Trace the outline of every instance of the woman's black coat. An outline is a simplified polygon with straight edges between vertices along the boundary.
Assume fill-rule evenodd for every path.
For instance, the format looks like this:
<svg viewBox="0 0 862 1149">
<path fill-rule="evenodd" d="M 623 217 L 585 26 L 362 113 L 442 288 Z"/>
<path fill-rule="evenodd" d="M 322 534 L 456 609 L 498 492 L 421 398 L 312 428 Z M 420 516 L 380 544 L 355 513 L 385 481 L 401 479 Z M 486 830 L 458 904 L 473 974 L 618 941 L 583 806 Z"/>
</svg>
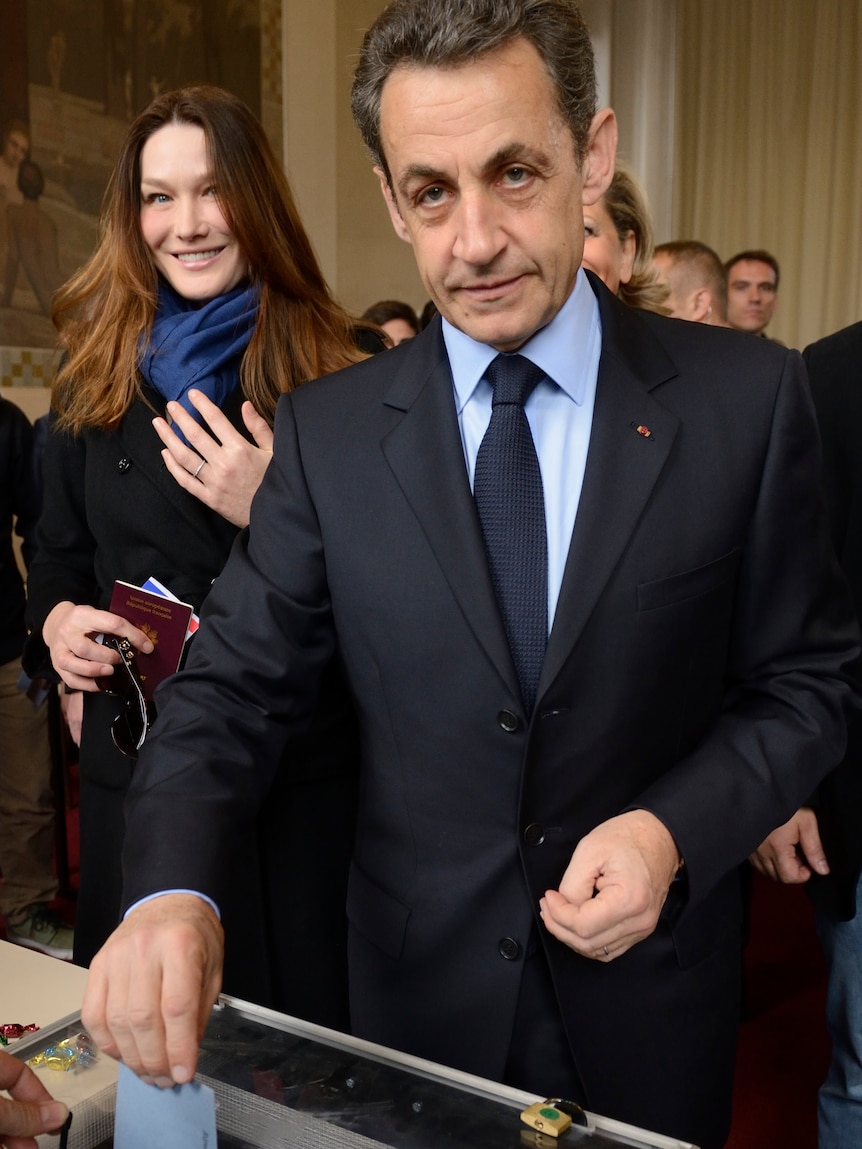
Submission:
<svg viewBox="0 0 862 1149">
<path fill-rule="evenodd" d="M 354 717 L 334 665 L 311 730 L 289 748 L 287 769 L 278 770 L 254 840 L 235 842 L 234 882 L 221 907 L 226 933 L 225 991 L 337 1028 L 347 1028 L 344 901 L 354 815 L 357 756 Z M 58 602 L 86 603 L 107 609 L 115 579 L 139 585 L 152 575 L 198 611 L 227 558 L 238 529 L 182 489 L 166 469 L 152 418 L 164 413 L 162 400 L 146 388 L 114 433 L 95 429 L 78 436 L 50 428 L 44 457 L 45 506 L 38 534 L 39 550 L 30 568 L 28 620 L 32 632 L 24 657 L 30 675 L 52 673 L 47 649 L 40 637 L 45 617 Z M 120 855 L 123 831 L 123 802 L 133 765 L 114 748 L 109 730 L 117 705 L 110 695 L 87 693 L 79 767 L 81 782 L 81 875 L 74 960 L 86 965 L 117 923 L 121 897 Z M 240 428 L 240 395 L 225 406 L 225 414 Z M 325 833 L 319 819 L 325 809 Z"/>
</svg>

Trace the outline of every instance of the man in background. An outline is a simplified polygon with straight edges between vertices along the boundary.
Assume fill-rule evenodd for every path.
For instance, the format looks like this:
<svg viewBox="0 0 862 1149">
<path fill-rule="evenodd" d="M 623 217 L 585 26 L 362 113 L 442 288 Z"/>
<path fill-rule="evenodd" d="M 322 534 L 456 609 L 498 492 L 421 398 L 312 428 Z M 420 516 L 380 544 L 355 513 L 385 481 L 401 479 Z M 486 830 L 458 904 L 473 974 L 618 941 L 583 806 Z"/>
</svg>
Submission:
<svg viewBox="0 0 862 1149">
<path fill-rule="evenodd" d="M 727 276 L 719 257 L 708 245 L 696 240 L 683 240 L 663 243 L 655 248 L 654 263 L 661 277 L 670 289 L 665 304 L 673 317 L 720 327 L 728 327 L 727 314 Z"/>
<path fill-rule="evenodd" d="M 818 1098 L 818 1149 L 841 1149 L 862 1144 L 862 842 L 862 723 L 858 720 L 851 725 L 845 761 L 823 781 L 811 803 L 771 835 L 751 859 L 760 871 L 781 882 L 806 883 L 817 908 L 817 927 L 828 965 L 827 1022 L 832 1042 L 831 1064 Z M 862 620 L 862 456 L 858 442 L 858 429 L 862 421 L 862 325 L 861 321 L 807 347 L 804 352 L 822 439 L 825 487 L 834 546 L 851 589 L 858 617 Z"/>
<path fill-rule="evenodd" d="M 780 273 L 778 261 L 767 251 L 758 249 L 741 252 L 726 261 L 728 292 L 727 318 L 732 328 L 765 337 L 765 330 L 772 319 L 776 308 Z"/>
</svg>

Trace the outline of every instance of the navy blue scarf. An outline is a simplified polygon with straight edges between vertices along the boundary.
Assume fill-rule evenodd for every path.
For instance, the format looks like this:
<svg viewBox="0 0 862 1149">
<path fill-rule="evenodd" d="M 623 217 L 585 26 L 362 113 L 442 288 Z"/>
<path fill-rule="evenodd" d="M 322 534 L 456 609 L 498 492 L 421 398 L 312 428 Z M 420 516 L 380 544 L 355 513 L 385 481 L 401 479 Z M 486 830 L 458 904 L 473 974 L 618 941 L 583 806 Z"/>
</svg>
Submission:
<svg viewBox="0 0 862 1149">
<path fill-rule="evenodd" d="M 164 281 L 160 281 L 157 311 L 149 342 L 142 337 L 139 368 L 145 380 L 166 400 L 176 400 L 200 423 L 201 417 L 189 401 L 187 393 L 194 386 L 221 408 L 239 384 L 239 367 L 257 321 L 259 305 L 259 288 L 255 285 L 243 285 L 202 305 L 198 305 L 180 295 Z M 173 430 L 183 438 L 175 425 Z"/>
</svg>

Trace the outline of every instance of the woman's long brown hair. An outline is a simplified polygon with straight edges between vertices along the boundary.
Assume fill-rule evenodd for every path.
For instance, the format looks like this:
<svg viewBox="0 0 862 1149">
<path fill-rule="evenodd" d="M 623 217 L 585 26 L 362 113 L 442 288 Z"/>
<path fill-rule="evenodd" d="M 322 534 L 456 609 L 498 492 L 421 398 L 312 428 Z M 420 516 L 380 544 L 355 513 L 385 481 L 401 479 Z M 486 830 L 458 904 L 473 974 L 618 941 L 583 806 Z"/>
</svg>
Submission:
<svg viewBox="0 0 862 1149">
<path fill-rule="evenodd" d="M 255 330 L 242 362 L 240 376 L 244 394 L 271 424 L 279 394 L 365 357 L 354 347 L 352 319 L 332 298 L 298 214 L 290 188 L 258 121 L 242 101 L 222 89 L 196 85 L 158 96 L 131 125 L 105 193 L 98 244 L 92 258 L 56 293 L 52 315 L 65 357 L 54 386 L 53 402 L 63 426 L 76 432 L 91 427 L 115 428 L 140 392 L 138 369 L 141 338 L 149 333 L 156 312 L 158 279 L 140 228 L 141 185 L 140 154 L 147 139 L 166 124 L 193 124 L 204 130 L 219 205 L 248 262 L 253 280 L 260 286 L 260 310 Z"/>
</svg>

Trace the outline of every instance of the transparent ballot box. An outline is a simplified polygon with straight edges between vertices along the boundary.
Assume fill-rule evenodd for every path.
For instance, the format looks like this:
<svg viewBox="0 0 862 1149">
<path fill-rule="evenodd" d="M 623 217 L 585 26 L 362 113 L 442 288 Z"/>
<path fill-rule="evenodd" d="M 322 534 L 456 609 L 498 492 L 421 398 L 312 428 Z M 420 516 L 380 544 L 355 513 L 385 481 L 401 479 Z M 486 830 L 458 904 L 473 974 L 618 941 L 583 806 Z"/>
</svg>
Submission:
<svg viewBox="0 0 862 1149">
<path fill-rule="evenodd" d="M 218 1149 L 586 1149 L 612 1149 L 626 1145 L 638 1149 L 696 1149 L 689 1144 L 588 1113 L 557 1137 L 526 1127 L 519 1114 L 542 1098 L 307 1023 L 222 995 L 211 1016 L 201 1049 L 197 1078 L 215 1091 Z M 73 1117 L 67 1149 L 109 1149 L 113 1144 L 116 1068 L 105 1055 L 85 1056 L 63 1073 L 41 1065 L 36 1070 L 50 1091 L 72 1109 Z M 63 1044 L 86 1050 L 80 1017 L 77 1013 L 16 1043 L 15 1055 L 25 1060 Z M 47 1148 L 59 1145 L 58 1137 L 40 1137 L 39 1143 Z M 144 1131 L 140 1145 L 149 1145 Z"/>
</svg>

